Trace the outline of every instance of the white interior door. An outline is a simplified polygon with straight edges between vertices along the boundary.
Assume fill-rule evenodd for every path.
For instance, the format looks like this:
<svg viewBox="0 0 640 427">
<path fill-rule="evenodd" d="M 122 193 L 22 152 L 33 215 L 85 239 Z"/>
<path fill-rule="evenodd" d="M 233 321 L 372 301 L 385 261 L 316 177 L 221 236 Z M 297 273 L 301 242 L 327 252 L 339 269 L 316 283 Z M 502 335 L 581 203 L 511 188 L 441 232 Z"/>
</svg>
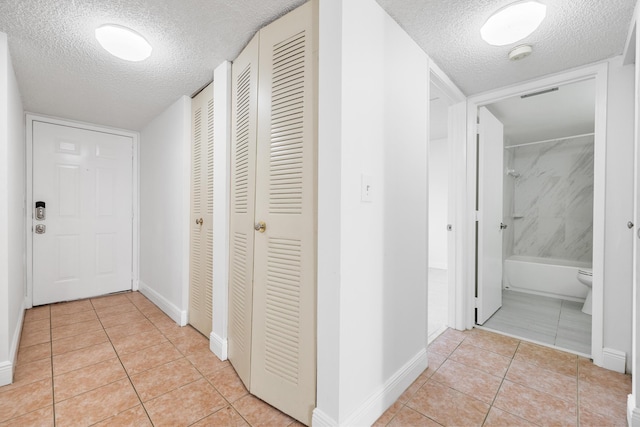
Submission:
<svg viewBox="0 0 640 427">
<path fill-rule="evenodd" d="M 213 83 L 211 83 L 192 100 L 192 154 L 191 205 L 190 228 L 191 226 L 190 247 L 189 323 L 208 338 L 212 330 L 213 280 L 213 146 L 213 116 L 214 112 L 213 97 Z"/>
<path fill-rule="evenodd" d="M 501 307 L 502 301 L 502 232 L 503 198 L 503 153 L 504 147 L 502 123 L 485 108 L 481 107 L 479 111 L 478 176 L 478 209 L 479 213 L 477 249 L 478 253 L 477 280 L 477 318 L 476 323 L 481 325 L 487 320 Z"/>
<path fill-rule="evenodd" d="M 84 298 L 131 289 L 132 281 L 132 196 L 133 138 L 100 132 L 34 121 L 33 126 L 33 200 L 45 203 L 45 219 L 33 219 L 33 305 L 37 305 Z M 38 226 L 47 227 L 42 233 L 37 232 Z"/>
</svg>

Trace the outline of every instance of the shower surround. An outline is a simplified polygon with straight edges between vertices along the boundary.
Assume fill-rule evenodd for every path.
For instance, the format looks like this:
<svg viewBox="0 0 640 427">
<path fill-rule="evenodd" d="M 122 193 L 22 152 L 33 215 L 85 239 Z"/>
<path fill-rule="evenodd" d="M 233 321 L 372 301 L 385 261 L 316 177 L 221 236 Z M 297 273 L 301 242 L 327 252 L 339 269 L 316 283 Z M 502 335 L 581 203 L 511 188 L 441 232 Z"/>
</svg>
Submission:
<svg viewBox="0 0 640 427">
<path fill-rule="evenodd" d="M 594 135 L 587 135 L 529 145 L 507 148 L 505 152 L 505 163 L 521 175 L 517 178 L 505 175 L 505 211 L 511 207 L 510 218 L 504 218 L 513 225 L 512 232 L 504 236 L 509 240 L 505 244 L 506 256 L 517 255 L 566 260 L 592 263 L 593 222 L 594 144 Z"/>
</svg>

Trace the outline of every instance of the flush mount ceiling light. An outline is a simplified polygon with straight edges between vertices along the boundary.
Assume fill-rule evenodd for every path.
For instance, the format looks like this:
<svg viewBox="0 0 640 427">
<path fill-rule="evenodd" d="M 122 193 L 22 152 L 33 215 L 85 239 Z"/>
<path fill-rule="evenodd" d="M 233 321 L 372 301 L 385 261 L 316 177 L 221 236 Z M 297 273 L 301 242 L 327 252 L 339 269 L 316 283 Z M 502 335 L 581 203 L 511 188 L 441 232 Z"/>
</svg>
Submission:
<svg viewBox="0 0 640 427">
<path fill-rule="evenodd" d="M 502 46 L 514 43 L 525 38 L 537 29 L 546 16 L 546 5 L 540 3 L 536 1 L 524 1 L 511 4 L 499 10 L 490 17 L 482 27 L 480 32 L 483 39 L 492 46 Z"/>
<path fill-rule="evenodd" d="M 145 38 L 138 33 L 128 28 L 113 24 L 106 24 L 99 27 L 95 30 L 95 34 L 96 38 L 103 48 L 113 55 L 124 60 L 136 62 L 147 59 L 151 54 L 152 48 Z"/>
</svg>

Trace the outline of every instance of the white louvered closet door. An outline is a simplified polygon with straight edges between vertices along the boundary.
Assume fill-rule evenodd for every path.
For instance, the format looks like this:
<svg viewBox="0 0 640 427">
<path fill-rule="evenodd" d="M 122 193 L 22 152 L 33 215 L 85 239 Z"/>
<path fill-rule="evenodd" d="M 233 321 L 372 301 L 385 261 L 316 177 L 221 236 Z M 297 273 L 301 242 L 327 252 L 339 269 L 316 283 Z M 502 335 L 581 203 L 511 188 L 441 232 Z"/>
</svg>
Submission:
<svg viewBox="0 0 640 427">
<path fill-rule="evenodd" d="M 228 346 L 228 356 L 236 371 L 246 386 L 250 389 L 251 379 L 251 332 L 253 288 L 254 236 L 255 184 L 256 134 L 258 83 L 258 53 L 259 39 L 256 35 L 234 62 L 232 70 L 232 131 L 231 156 L 230 244 Z"/>
<path fill-rule="evenodd" d="M 256 172 L 256 193 L 255 222 L 266 222 L 266 231 L 255 233 L 255 240 L 251 392 L 286 413 L 309 425 L 316 400 L 316 327 L 315 323 L 316 301 L 316 93 L 316 56 L 313 2 L 308 2 L 260 31 L 259 97 Z"/>
<path fill-rule="evenodd" d="M 213 142 L 213 116 L 214 112 L 213 97 L 213 84 L 210 84 L 192 99 L 192 165 L 191 198 L 190 277 L 189 323 L 208 338 L 212 330 L 213 244 Z"/>
</svg>

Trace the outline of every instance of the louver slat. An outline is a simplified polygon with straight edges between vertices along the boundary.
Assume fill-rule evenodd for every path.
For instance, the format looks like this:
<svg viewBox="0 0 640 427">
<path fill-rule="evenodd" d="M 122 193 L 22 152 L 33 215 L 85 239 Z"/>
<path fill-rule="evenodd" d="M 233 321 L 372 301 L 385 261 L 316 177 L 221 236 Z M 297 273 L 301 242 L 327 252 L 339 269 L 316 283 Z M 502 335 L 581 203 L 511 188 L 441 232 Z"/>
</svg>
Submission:
<svg viewBox="0 0 640 427">
<path fill-rule="evenodd" d="M 306 46 L 306 37 L 304 31 L 273 47 L 273 64 L 271 112 L 271 132 L 269 206 L 269 214 L 302 214 L 303 163 L 304 149 L 303 141 L 304 131 L 304 105 L 303 101 L 305 85 L 304 65 Z M 287 179 L 282 179 L 285 174 Z"/>
</svg>

